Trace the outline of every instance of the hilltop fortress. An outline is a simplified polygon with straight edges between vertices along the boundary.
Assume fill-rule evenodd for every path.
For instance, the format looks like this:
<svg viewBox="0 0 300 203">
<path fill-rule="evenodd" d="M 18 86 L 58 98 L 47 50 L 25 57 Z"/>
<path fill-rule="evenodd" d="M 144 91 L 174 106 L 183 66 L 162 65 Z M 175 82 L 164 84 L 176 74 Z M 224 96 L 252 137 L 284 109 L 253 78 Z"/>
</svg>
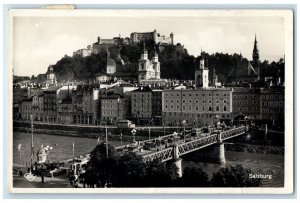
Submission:
<svg viewBox="0 0 300 203">
<path fill-rule="evenodd" d="M 113 39 L 103 39 L 99 36 L 97 39 L 97 42 L 93 43 L 93 45 L 88 45 L 87 48 L 78 50 L 73 53 L 73 55 L 80 55 L 83 57 L 89 56 L 93 53 L 96 54 L 111 47 L 126 44 L 132 45 L 136 45 L 139 43 L 147 41 L 152 41 L 156 44 L 161 46 L 172 45 L 174 44 L 174 34 L 170 32 L 170 36 L 167 36 L 161 35 L 155 30 L 152 32 L 134 32 L 130 34 L 130 39 L 129 37 L 121 38 L 121 36 L 112 38 Z"/>
</svg>

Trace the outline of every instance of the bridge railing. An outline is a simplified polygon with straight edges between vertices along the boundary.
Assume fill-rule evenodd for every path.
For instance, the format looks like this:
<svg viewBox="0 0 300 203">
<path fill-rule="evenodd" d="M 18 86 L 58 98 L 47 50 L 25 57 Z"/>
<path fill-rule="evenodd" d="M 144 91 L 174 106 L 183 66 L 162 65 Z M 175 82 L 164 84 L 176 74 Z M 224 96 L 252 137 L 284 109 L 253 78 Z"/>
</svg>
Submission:
<svg viewBox="0 0 300 203">
<path fill-rule="evenodd" d="M 142 155 L 143 161 L 147 163 L 148 162 L 150 162 L 156 160 L 160 160 L 162 162 L 167 161 L 173 158 L 173 147 L 168 147 L 170 148 L 166 148 L 159 151 L 150 153 L 145 155 Z"/>
<path fill-rule="evenodd" d="M 154 160 L 159 160 L 163 162 L 172 159 L 174 155 L 174 149 L 175 145 L 178 147 L 178 155 L 180 156 L 197 150 L 208 146 L 217 143 L 222 142 L 222 140 L 225 140 L 245 133 L 246 131 L 246 126 L 243 126 L 225 131 L 218 133 L 199 138 L 191 141 L 180 144 L 173 143 L 174 145 L 174 146 L 158 150 L 159 151 L 150 152 L 152 153 L 142 155 L 143 160 L 146 162 L 150 162 Z"/>
<path fill-rule="evenodd" d="M 168 135 L 157 137 L 154 138 L 141 141 L 138 141 L 139 144 L 143 144 L 144 143 L 153 141 L 161 139 L 160 140 L 166 139 L 166 138 L 174 136 L 173 134 L 168 134 Z M 120 146 L 114 148 L 118 151 L 119 151 L 126 148 L 127 147 L 131 145 L 132 144 L 126 144 L 128 145 L 124 145 Z"/>
<path fill-rule="evenodd" d="M 232 129 L 222 132 L 221 133 L 221 139 L 224 140 L 229 139 L 229 138 L 237 136 L 242 134 L 246 132 L 246 126 L 242 126 L 240 127 L 239 127 Z"/>
<path fill-rule="evenodd" d="M 201 138 L 191 141 L 184 143 L 178 146 L 179 151 L 179 155 L 183 155 L 197 150 L 213 144 L 218 142 L 217 138 L 217 134 L 213 134 L 206 137 Z"/>
</svg>

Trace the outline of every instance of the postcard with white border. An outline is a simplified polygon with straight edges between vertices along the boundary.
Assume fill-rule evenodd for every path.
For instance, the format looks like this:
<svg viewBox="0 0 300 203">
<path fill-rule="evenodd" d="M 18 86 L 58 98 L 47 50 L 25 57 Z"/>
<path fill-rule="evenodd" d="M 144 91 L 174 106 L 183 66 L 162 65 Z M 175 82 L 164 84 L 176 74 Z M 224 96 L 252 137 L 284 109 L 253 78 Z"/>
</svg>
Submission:
<svg viewBox="0 0 300 203">
<path fill-rule="evenodd" d="M 8 141 L 9 155 L 9 191 L 13 193 L 80 193 L 151 194 L 293 194 L 294 169 L 293 92 L 293 42 L 293 10 L 262 10 L 140 9 L 101 9 L 97 10 L 63 9 L 14 9 L 9 11 L 9 129 Z"/>
</svg>

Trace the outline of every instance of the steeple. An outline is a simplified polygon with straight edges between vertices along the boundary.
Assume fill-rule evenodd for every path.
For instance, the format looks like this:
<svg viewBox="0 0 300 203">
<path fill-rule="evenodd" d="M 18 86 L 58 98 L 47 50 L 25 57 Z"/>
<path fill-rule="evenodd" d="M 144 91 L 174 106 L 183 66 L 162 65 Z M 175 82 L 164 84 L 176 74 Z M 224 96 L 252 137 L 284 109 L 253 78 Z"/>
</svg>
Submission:
<svg viewBox="0 0 300 203">
<path fill-rule="evenodd" d="M 144 54 L 148 54 L 148 53 L 145 47 L 145 41 L 143 44 L 143 48 Z"/>
<path fill-rule="evenodd" d="M 143 51 L 141 55 L 141 58 L 139 59 L 144 60 L 148 60 L 148 50 L 147 52 L 145 45 L 145 41 L 143 44 Z"/>
<path fill-rule="evenodd" d="M 258 74 L 258 80 L 260 80 L 260 67 L 259 52 L 257 44 L 256 34 L 255 33 L 255 38 L 253 52 L 252 58 L 253 57 L 252 65 L 254 69 L 255 69 Z"/>
<path fill-rule="evenodd" d="M 154 48 L 154 54 L 153 59 L 152 57 L 153 62 L 158 62 L 158 54 L 155 47 Z"/>
<path fill-rule="evenodd" d="M 255 33 L 255 38 L 253 52 L 252 58 L 253 56 L 253 61 L 254 63 L 258 63 L 259 59 L 259 52 L 257 44 L 256 34 Z"/>
</svg>

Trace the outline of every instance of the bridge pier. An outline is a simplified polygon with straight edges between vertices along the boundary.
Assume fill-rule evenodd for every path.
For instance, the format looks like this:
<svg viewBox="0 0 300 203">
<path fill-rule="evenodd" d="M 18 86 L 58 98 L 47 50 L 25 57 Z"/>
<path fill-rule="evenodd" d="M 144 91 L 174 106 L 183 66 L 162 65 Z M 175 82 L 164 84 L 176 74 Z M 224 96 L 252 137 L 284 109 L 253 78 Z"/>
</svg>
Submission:
<svg viewBox="0 0 300 203">
<path fill-rule="evenodd" d="M 220 133 L 217 137 L 217 143 L 203 150 L 201 154 L 198 158 L 199 159 L 204 162 L 214 163 L 222 165 L 225 165 L 226 163 L 225 149 L 224 145 L 226 145 L 222 142 L 221 135 Z"/>
<path fill-rule="evenodd" d="M 215 162 L 219 164 L 224 165 L 226 164 L 225 152 L 224 143 L 217 143 L 214 147 L 212 155 L 212 157 L 215 161 Z"/>
<path fill-rule="evenodd" d="M 176 159 L 175 160 L 174 158 L 173 163 L 175 167 L 176 172 L 175 170 L 177 177 L 181 178 L 183 173 L 182 170 L 182 159 L 180 158 Z"/>
<path fill-rule="evenodd" d="M 182 177 L 182 160 L 179 156 L 179 154 L 178 145 L 174 145 L 173 148 L 173 159 L 172 161 L 175 167 L 177 178 L 178 176 L 179 178 Z"/>
<path fill-rule="evenodd" d="M 224 143 L 222 141 L 222 135 L 223 134 L 219 133 L 217 139 L 217 143 L 214 148 L 212 156 L 213 156 L 213 157 L 216 161 L 218 163 L 222 165 L 225 165 L 226 161 L 225 154 L 225 150 Z"/>
</svg>

